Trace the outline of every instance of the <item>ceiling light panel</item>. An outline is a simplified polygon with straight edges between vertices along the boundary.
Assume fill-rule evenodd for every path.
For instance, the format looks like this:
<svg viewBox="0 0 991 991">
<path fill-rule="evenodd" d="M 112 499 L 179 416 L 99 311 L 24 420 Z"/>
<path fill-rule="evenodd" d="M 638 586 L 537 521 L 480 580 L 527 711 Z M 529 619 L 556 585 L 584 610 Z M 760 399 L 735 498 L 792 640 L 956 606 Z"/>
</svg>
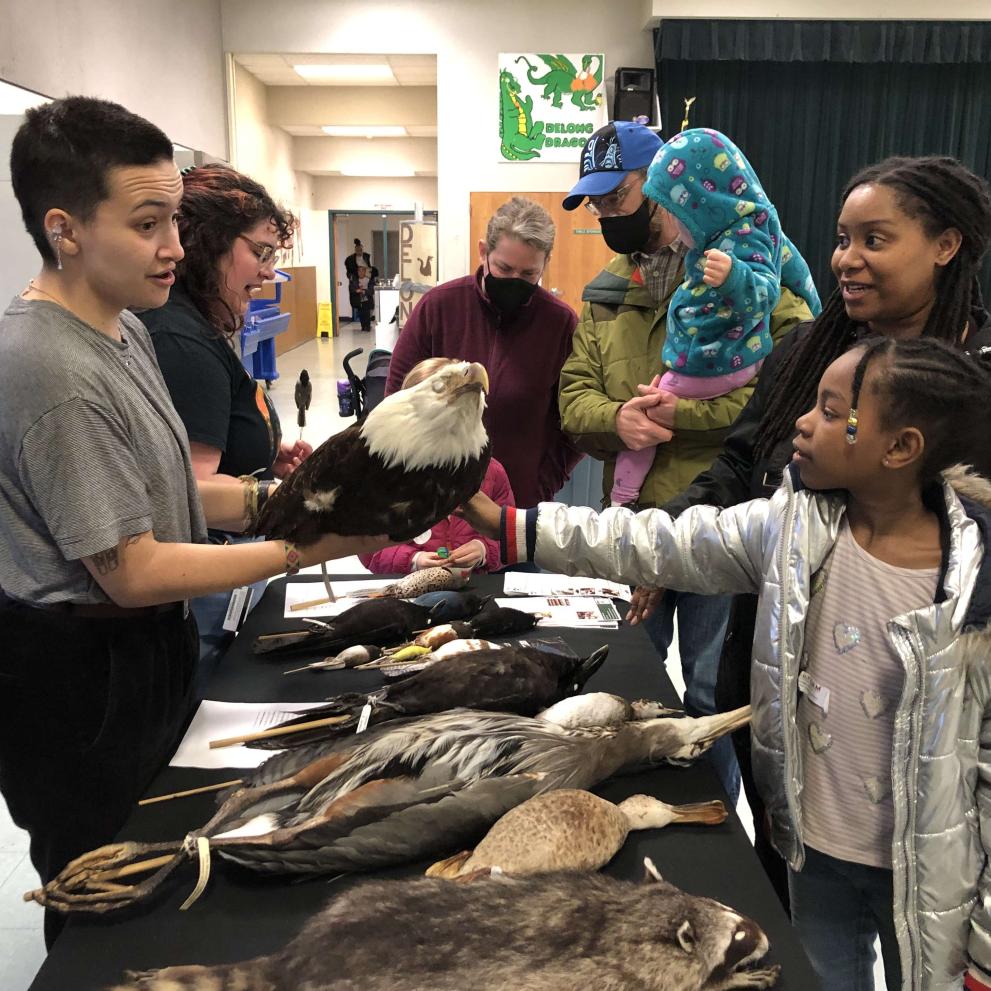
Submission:
<svg viewBox="0 0 991 991">
<path fill-rule="evenodd" d="M 385 64 L 356 64 L 339 63 L 335 64 L 294 64 L 293 69 L 299 76 L 311 82 L 359 83 L 380 82 L 396 82 L 395 77 L 389 65 Z"/>
</svg>

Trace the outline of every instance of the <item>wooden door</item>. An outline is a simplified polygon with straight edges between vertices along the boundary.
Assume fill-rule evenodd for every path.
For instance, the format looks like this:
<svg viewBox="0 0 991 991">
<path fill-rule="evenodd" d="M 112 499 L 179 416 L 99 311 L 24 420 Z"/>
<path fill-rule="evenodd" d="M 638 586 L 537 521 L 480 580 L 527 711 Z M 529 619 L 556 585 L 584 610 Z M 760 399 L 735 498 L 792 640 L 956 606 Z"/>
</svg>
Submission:
<svg viewBox="0 0 991 991">
<path fill-rule="evenodd" d="M 516 194 L 533 200 L 545 208 L 553 219 L 556 227 L 555 246 L 540 284 L 580 312 L 582 290 L 615 254 L 606 245 L 600 233 L 598 222 L 583 206 L 573 211 L 565 211 L 561 204 L 566 192 L 521 192 Z M 472 270 L 477 266 L 477 242 L 484 236 L 488 222 L 495 210 L 515 194 L 506 192 L 471 192 L 470 197 L 471 219 L 470 226 Z"/>
</svg>

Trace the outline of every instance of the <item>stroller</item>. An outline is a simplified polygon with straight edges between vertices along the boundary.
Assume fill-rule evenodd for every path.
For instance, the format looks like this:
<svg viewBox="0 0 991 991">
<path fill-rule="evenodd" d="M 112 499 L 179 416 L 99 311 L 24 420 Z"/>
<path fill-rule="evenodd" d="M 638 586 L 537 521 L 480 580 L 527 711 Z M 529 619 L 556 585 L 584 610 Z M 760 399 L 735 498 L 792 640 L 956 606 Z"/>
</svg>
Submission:
<svg viewBox="0 0 991 991">
<path fill-rule="evenodd" d="M 339 411 L 341 416 L 355 415 L 359 419 L 379 404 L 384 397 L 386 383 L 391 356 L 391 351 L 380 348 L 373 348 L 369 354 L 364 378 L 359 378 L 351 366 L 351 359 L 362 353 L 364 349 L 359 347 L 349 352 L 343 359 L 343 366 L 348 382 L 339 381 L 338 388 Z"/>
</svg>

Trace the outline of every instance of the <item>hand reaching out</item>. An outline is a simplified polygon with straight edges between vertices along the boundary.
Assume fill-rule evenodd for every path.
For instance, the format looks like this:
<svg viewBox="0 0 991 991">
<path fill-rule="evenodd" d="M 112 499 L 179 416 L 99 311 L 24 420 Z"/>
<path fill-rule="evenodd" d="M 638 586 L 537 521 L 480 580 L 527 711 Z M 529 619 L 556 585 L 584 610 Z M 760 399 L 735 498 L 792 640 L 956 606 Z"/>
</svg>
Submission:
<svg viewBox="0 0 991 991">
<path fill-rule="evenodd" d="M 450 555 L 448 560 L 450 564 L 458 567 L 474 569 L 485 561 L 486 553 L 485 544 L 479 539 L 473 539 L 453 550 Z"/>
<path fill-rule="evenodd" d="M 484 536 L 497 540 L 500 536 L 501 508 L 497 503 L 484 493 L 480 491 L 473 496 L 455 511 L 456 515 L 466 520 L 472 528 Z"/>
</svg>

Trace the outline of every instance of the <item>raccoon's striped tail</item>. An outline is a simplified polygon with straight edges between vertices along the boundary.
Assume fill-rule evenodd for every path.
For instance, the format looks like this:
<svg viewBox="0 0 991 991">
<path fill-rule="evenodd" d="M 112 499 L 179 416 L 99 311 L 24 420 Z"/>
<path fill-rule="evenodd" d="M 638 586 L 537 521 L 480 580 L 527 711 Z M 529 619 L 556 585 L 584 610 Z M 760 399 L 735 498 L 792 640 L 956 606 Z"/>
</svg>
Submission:
<svg viewBox="0 0 991 991">
<path fill-rule="evenodd" d="M 171 967 L 158 970 L 126 973 L 126 982 L 115 986 L 108 991 L 276 991 L 276 987 L 270 978 L 266 958 L 213 967 L 195 965 Z"/>
</svg>

